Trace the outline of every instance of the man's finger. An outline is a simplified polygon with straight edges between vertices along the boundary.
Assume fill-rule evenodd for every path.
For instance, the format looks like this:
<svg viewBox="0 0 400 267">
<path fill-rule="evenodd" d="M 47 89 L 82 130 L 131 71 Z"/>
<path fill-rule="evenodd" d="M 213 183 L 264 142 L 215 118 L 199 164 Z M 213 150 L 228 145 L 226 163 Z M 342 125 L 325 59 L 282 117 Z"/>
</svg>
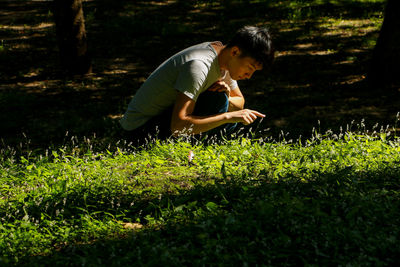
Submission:
<svg viewBox="0 0 400 267">
<path fill-rule="evenodd" d="M 254 110 L 251 110 L 251 113 L 256 115 L 258 117 L 265 117 L 266 115 Z"/>
<path fill-rule="evenodd" d="M 257 120 L 257 115 L 253 113 L 250 113 L 250 116 L 252 119 L 253 122 L 256 118 Z"/>
</svg>

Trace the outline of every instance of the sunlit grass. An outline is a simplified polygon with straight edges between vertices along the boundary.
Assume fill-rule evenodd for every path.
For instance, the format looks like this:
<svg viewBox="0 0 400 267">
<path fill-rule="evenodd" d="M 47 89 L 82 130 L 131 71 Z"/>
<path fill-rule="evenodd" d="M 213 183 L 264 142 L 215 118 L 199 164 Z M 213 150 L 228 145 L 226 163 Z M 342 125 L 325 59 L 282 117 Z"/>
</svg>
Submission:
<svg viewBox="0 0 400 267">
<path fill-rule="evenodd" d="M 385 222 L 398 227 L 399 183 L 400 143 L 390 128 L 375 128 L 375 132 L 347 132 L 321 134 L 315 131 L 312 138 L 305 140 L 285 140 L 275 141 L 265 138 L 241 138 L 207 145 L 195 140 L 189 142 L 184 140 L 152 141 L 146 148 L 137 149 L 123 143 L 97 148 L 96 140 L 86 138 L 80 141 L 75 136 L 63 147 L 50 149 L 42 153 L 3 148 L 0 155 L 0 262 L 51 262 L 57 258 L 80 264 L 84 261 L 106 263 L 113 259 L 121 263 L 135 261 L 142 264 L 152 261 L 151 243 L 156 242 L 158 250 L 168 253 L 164 258 L 180 264 L 187 261 L 177 252 L 182 245 L 190 255 L 202 244 L 205 261 L 195 258 L 200 263 L 206 263 L 215 252 L 213 247 L 218 243 L 221 258 L 215 262 L 231 261 L 236 257 L 243 256 L 243 262 L 280 262 L 278 254 L 285 255 L 291 265 L 299 262 L 318 263 L 330 262 L 308 245 L 313 242 L 323 254 L 330 255 L 333 248 L 337 263 L 392 262 L 394 258 L 382 258 L 377 252 L 382 239 L 387 239 L 393 250 L 398 250 L 398 236 L 392 231 L 388 233 L 372 214 L 378 210 L 385 210 Z M 246 220 L 247 227 L 261 232 L 256 237 L 246 231 L 240 234 L 241 244 L 234 244 L 233 239 Z M 114 258 L 107 258 L 96 248 L 103 242 L 111 250 L 119 249 Z M 301 258 L 294 257 L 290 244 L 302 247 Z M 353 250 L 354 246 L 361 246 L 370 260 Z M 164 238 L 163 228 L 175 232 L 174 236 Z M 137 259 L 139 247 L 146 253 L 141 261 Z M 264 240 L 259 250 L 250 244 Z M 127 238 L 133 231 L 138 234 L 134 241 Z M 74 257 L 76 251 L 87 253 L 85 257 Z M 360 235 L 356 240 L 351 233 L 355 228 Z M 335 242 L 335 231 L 340 231 L 342 236 Z M 130 247 L 125 258 L 123 246 Z M 227 252 L 233 249 L 238 253 L 233 256 Z M 313 232 L 315 227 L 319 228 L 320 234 Z M 257 259 L 261 254 L 270 258 Z M 339 247 L 347 243 L 349 249 Z M 368 236 L 377 231 L 379 236 Z M 200 232 L 196 225 L 204 226 Z M 277 216 L 278 221 L 269 216 Z M 170 247 L 171 241 L 175 248 Z"/>
</svg>

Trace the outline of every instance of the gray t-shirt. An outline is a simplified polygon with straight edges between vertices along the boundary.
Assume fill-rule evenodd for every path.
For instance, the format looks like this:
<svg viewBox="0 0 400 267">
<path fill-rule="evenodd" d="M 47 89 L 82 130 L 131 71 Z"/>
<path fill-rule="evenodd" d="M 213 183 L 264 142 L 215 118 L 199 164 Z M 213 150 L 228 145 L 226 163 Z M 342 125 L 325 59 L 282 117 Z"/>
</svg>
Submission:
<svg viewBox="0 0 400 267">
<path fill-rule="evenodd" d="M 238 87 L 237 82 L 231 78 L 227 71 L 221 72 L 219 65 L 217 53 L 212 46 L 212 42 L 206 42 L 188 48 L 176 54 L 168 59 L 157 68 L 147 79 L 139 89 L 129 104 L 126 112 L 120 122 L 122 127 L 126 130 L 132 130 L 137 128 L 144 124 L 153 117 L 160 114 L 175 103 L 178 91 L 184 94 L 191 99 L 196 101 L 200 93 L 204 92 L 208 88 L 214 83 L 219 80 L 223 80 L 233 89 Z"/>
</svg>

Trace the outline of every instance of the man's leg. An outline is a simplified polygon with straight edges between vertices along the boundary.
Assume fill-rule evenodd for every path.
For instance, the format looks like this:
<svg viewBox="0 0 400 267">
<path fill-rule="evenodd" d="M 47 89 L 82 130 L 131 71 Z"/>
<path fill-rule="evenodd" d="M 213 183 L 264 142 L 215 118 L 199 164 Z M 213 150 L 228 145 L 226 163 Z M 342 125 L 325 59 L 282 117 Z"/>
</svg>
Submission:
<svg viewBox="0 0 400 267">
<path fill-rule="evenodd" d="M 142 126 L 135 130 L 126 132 L 126 138 L 136 146 L 144 144 L 152 139 L 158 138 L 159 139 L 165 139 L 171 136 L 170 126 L 173 108 L 172 106 L 161 114 L 151 119 Z M 206 116 L 228 112 L 229 100 L 227 95 L 223 92 L 217 92 L 207 91 L 199 95 L 196 103 L 193 115 Z M 210 136 L 220 134 L 229 134 L 233 132 L 237 124 L 226 124 L 206 132 L 206 134 Z"/>
<path fill-rule="evenodd" d="M 223 113 L 227 112 L 229 107 L 229 99 L 225 92 L 221 92 L 205 91 L 198 97 L 193 114 L 194 115 L 202 116 L 206 116 Z M 229 134 L 233 132 L 236 127 L 236 123 L 232 124 L 226 124 L 206 132 L 206 134 L 211 135 L 222 133 L 223 134 Z"/>
<path fill-rule="evenodd" d="M 143 125 L 136 129 L 131 131 L 126 131 L 124 135 L 127 140 L 131 142 L 135 146 L 140 146 L 145 144 L 153 139 L 165 139 L 171 136 L 170 126 L 173 107 L 172 106 L 159 115 L 152 118 Z"/>
</svg>

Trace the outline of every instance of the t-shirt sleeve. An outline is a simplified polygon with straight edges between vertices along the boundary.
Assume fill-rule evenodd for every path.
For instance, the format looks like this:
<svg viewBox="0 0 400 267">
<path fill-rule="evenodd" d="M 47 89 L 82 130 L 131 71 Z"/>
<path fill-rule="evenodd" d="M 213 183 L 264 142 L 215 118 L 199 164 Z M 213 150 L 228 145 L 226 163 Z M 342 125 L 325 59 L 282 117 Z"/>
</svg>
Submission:
<svg viewBox="0 0 400 267">
<path fill-rule="evenodd" d="M 236 90 L 234 89 L 238 88 L 238 84 L 237 81 L 232 79 L 229 73 L 230 72 L 227 72 L 223 80 L 226 84 L 228 84 L 231 89 L 232 90 Z"/>
<path fill-rule="evenodd" d="M 208 73 L 208 69 L 206 65 L 202 62 L 197 60 L 193 60 L 187 62 L 181 66 L 174 86 L 176 90 L 184 94 L 191 99 L 196 101 L 202 87 L 206 79 Z"/>
</svg>

